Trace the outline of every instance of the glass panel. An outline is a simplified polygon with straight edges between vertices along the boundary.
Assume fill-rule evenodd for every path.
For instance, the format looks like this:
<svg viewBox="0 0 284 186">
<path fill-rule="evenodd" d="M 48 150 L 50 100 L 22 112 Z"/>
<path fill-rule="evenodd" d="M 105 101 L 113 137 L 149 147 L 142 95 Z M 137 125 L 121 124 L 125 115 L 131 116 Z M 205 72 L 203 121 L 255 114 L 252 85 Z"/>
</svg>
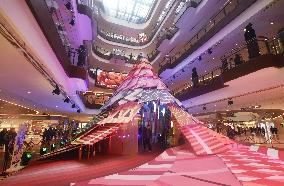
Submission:
<svg viewBox="0 0 284 186">
<path fill-rule="evenodd" d="M 148 17 L 151 12 L 152 8 L 157 0 L 103 0 L 103 4 L 107 14 L 112 17 L 118 18 L 129 22 L 138 23 L 146 22 Z"/>
</svg>

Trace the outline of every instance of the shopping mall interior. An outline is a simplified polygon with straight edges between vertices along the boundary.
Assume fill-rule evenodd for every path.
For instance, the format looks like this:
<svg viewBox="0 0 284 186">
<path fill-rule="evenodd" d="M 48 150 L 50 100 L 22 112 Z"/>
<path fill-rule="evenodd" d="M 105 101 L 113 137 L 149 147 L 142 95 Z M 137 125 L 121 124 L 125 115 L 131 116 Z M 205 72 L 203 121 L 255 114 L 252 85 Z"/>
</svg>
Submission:
<svg viewBox="0 0 284 186">
<path fill-rule="evenodd" d="M 284 0 L 0 0 L 0 186 L 71 186 L 106 185 L 197 186 L 284 186 L 284 4 Z"/>
</svg>

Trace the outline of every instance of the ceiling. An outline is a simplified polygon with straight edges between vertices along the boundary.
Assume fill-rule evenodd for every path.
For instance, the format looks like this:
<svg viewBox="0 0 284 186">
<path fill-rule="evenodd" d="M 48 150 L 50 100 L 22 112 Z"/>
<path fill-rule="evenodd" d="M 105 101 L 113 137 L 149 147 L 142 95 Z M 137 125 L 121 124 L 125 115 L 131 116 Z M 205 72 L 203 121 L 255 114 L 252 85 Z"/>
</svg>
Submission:
<svg viewBox="0 0 284 186">
<path fill-rule="evenodd" d="M 64 97 L 61 95 L 53 95 L 52 92 L 54 88 L 46 78 L 40 73 L 34 67 L 22 54 L 22 53 L 13 46 L 0 34 L 0 54 L 1 58 L 0 79 L 1 79 L 0 84 L 1 90 L 0 95 L 2 99 L 29 107 L 37 110 L 53 112 L 76 112 L 76 110 L 72 109 L 71 106 L 63 102 Z"/>
<path fill-rule="evenodd" d="M 121 0 L 114 0 L 110 1 L 108 0 L 104 0 L 102 1 L 105 12 L 108 16 L 115 17 L 115 18 L 138 24 L 141 23 L 145 23 L 149 17 L 152 12 L 153 8 L 155 4 L 156 0 L 129 0 L 125 1 Z"/>
<path fill-rule="evenodd" d="M 14 47 L 0 34 L 0 52 L 1 58 L 0 79 L 1 77 L 0 85 L 1 89 L 0 94 L 1 99 L 23 105 L 41 112 L 49 111 L 51 112 L 76 113 L 76 110 L 71 108 L 71 105 L 63 102 L 64 97 L 61 95 L 51 95 L 54 88 L 46 78 L 29 63 L 20 51 Z M 284 109 L 284 104 L 278 100 L 283 100 L 283 88 L 284 82 L 278 81 L 280 76 L 284 73 L 283 70 L 265 69 L 261 75 L 255 74 L 245 77 L 242 80 L 229 82 L 229 87 L 200 97 L 185 101 L 184 104 L 190 113 L 197 114 L 208 112 L 223 111 L 258 105 L 266 109 Z M 201 75 L 220 65 L 220 57 L 227 53 L 230 53 L 231 49 L 243 43 L 243 28 L 248 22 L 252 22 L 256 29 L 257 35 L 271 37 L 276 34 L 278 30 L 284 26 L 284 15 L 283 13 L 284 1 L 279 0 L 275 5 L 263 10 L 259 11 L 255 14 L 223 37 L 219 45 L 215 47 L 211 55 L 204 55 L 201 60 L 187 66 L 189 59 L 185 60 L 176 68 L 169 71 L 165 71 L 166 76 L 162 76 L 162 80 L 168 85 L 170 89 L 176 89 L 189 81 L 191 74 L 191 68 L 196 67 L 199 74 Z M 179 30 L 171 40 L 165 40 L 159 47 L 160 53 L 153 63 L 156 68 L 158 63 L 164 59 L 165 55 L 175 53 L 183 49 L 183 44 L 190 40 L 210 19 L 211 17 L 223 7 L 227 0 L 217 0 L 215 1 L 203 0 L 197 8 L 190 8 L 184 12 L 182 16 L 176 24 Z M 29 20 L 17 14 L 18 26 L 24 28 L 19 30 L 22 37 L 29 41 L 29 46 L 32 46 L 35 53 L 53 76 L 61 84 L 64 89 L 72 89 L 69 95 L 76 97 L 77 84 L 70 80 L 62 72 L 58 62 L 54 56 L 44 55 L 40 51 L 52 53 L 51 47 L 42 47 L 42 43 L 46 42 L 44 37 L 34 19 Z M 145 24 L 149 16 L 156 15 L 157 11 L 157 5 L 163 2 L 165 6 L 165 1 L 144 0 L 128 0 L 125 5 L 125 1 L 119 0 L 112 1 L 102 0 L 105 10 L 105 15 L 118 19 L 122 19 L 130 24 Z M 127 72 L 130 70 L 132 65 L 118 62 L 115 60 L 105 60 L 91 53 L 89 60 L 90 67 L 95 68 L 99 67 L 108 71 Z M 98 38 L 94 39 L 95 43 L 110 50 L 117 48 L 125 50 L 128 53 L 134 52 L 138 53 L 143 52 L 147 53 L 157 47 L 155 43 L 146 49 L 132 48 L 112 42 L 105 42 Z M 134 33 L 143 31 L 139 26 L 135 29 L 120 24 L 118 32 L 124 30 L 125 32 Z M 104 28 L 111 28 L 115 33 L 116 24 L 111 23 L 104 25 Z M 234 104 L 228 108 L 227 102 L 227 98 L 233 98 Z M 243 82 L 247 82 L 251 86 L 246 89 L 242 88 Z M 271 89 L 262 92 L 253 93 L 257 90 L 266 89 L 270 87 Z M 253 83 L 258 77 L 258 81 L 263 83 L 259 86 Z M 174 72 L 178 74 L 175 79 L 170 79 Z M 138 11 L 143 6 L 147 7 L 144 12 Z M 64 4 L 61 0 L 60 7 L 64 10 Z M 167 26 L 171 25 L 172 20 L 164 24 Z M 31 32 L 34 28 L 39 32 Z M 205 104 L 207 108 L 205 112 L 203 109 Z M 128 6 L 133 6 L 132 12 Z M 161 6 L 157 13 L 161 13 Z M 182 67 L 184 73 L 179 72 Z M 181 1 L 176 0 L 176 5 Z M 153 24 L 150 19 L 149 25 Z M 25 15 L 32 15 L 30 12 Z M 209 47 L 202 47 L 205 50 Z M 153 20 L 158 20 L 156 16 Z M 270 79 L 265 81 L 268 76 Z M 31 26 L 36 24 L 35 28 Z M 43 40 L 41 44 L 40 37 Z M 8 6 L 12 7 L 12 3 Z"/>
<path fill-rule="evenodd" d="M 183 103 L 190 113 L 194 114 L 201 113 L 221 111 L 232 110 L 239 110 L 242 108 L 248 108 L 260 105 L 262 109 L 284 109 L 284 80 L 279 78 L 284 71 L 284 68 L 279 69 L 272 67 L 263 69 L 245 76 L 239 78 L 226 83 L 227 87 L 193 98 L 183 102 Z M 233 102 L 233 105 L 228 105 L 228 101 L 230 98 Z M 206 110 L 202 109 L 205 105 Z"/>
</svg>

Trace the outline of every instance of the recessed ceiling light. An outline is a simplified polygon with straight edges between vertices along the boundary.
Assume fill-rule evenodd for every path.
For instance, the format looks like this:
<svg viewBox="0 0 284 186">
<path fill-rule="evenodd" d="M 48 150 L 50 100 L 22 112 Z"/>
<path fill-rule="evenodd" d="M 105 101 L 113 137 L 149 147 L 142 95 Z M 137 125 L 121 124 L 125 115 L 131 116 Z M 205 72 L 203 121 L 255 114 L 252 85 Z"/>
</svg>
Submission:
<svg viewBox="0 0 284 186">
<path fill-rule="evenodd" d="M 235 45 L 237 46 L 239 44 L 236 43 Z"/>
<path fill-rule="evenodd" d="M 56 108 L 58 107 L 57 105 Z"/>
<path fill-rule="evenodd" d="M 275 22 L 270 22 L 271 25 L 275 24 L 273 23 Z"/>
<path fill-rule="evenodd" d="M 213 57 L 212 59 L 214 60 L 216 58 Z"/>
<path fill-rule="evenodd" d="M 32 92 L 29 91 L 26 93 L 30 94 Z"/>
<path fill-rule="evenodd" d="M 112 71 L 114 70 L 113 68 Z"/>
<path fill-rule="evenodd" d="M 216 107 L 218 105 L 213 105 Z"/>
</svg>

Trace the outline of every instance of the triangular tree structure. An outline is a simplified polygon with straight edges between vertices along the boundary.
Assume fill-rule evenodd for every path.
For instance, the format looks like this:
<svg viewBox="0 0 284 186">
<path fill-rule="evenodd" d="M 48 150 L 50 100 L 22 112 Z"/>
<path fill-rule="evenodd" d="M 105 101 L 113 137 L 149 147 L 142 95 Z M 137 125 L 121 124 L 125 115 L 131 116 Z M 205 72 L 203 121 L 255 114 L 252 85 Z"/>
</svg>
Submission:
<svg viewBox="0 0 284 186">
<path fill-rule="evenodd" d="M 113 95 L 101 109 L 105 111 L 111 111 L 108 117 L 99 122 L 99 124 L 103 124 L 126 123 L 133 119 L 144 103 L 152 101 L 159 101 L 160 104 L 167 105 L 173 116 L 179 128 L 184 135 L 191 146 L 194 152 L 198 155 L 214 154 L 228 150 L 232 141 L 225 137 L 203 126 L 201 122 L 191 116 L 190 114 L 183 110 L 181 102 L 171 95 L 165 84 L 160 79 L 153 71 L 152 67 L 146 59 L 142 59 L 140 63 L 135 65 L 128 75 Z"/>
</svg>

